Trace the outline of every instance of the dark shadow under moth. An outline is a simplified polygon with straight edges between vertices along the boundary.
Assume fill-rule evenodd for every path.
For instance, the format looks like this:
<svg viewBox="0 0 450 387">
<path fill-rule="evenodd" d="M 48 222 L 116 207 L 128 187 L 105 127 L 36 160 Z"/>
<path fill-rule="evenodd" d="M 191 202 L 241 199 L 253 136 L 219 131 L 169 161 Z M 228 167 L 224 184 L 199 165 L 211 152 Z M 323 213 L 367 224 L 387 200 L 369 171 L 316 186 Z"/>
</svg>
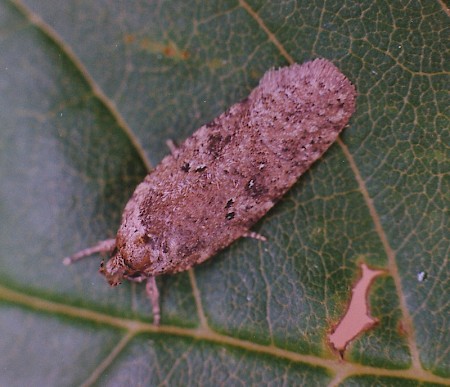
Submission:
<svg viewBox="0 0 450 387">
<path fill-rule="evenodd" d="M 289 189 L 306 170 L 328 149 L 348 122 L 355 109 L 356 90 L 350 81 L 328 60 L 317 59 L 300 65 L 296 64 L 266 73 L 248 98 L 230 107 L 227 111 L 199 129 L 160 163 L 138 186 L 124 209 L 122 221 L 115 239 L 107 240 L 65 259 L 66 264 L 97 252 L 112 251 L 111 258 L 99 269 L 111 285 L 118 285 L 124 279 L 135 281 L 147 281 L 146 289 L 152 303 L 155 325 L 159 324 L 160 317 L 158 292 L 154 276 L 180 272 L 204 261 L 242 236 L 248 236 L 252 227 Z"/>
</svg>

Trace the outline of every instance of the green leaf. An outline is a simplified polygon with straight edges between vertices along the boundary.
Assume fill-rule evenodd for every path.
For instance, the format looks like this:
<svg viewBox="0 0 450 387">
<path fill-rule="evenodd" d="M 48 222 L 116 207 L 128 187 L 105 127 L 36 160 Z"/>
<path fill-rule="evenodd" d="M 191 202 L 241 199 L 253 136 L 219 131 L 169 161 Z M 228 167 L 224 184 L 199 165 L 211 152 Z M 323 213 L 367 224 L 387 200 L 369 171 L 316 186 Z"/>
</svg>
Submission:
<svg viewBox="0 0 450 387">
<path fill-rule="evenodd" d="M 201 2 L 185 1 L 141 2 L 0 0 L 0 336 L 0 385 L 197 385 L 450 385 L 449 284 L 449 87 L 448 13 L 443 2 L 281 2 L 247 1 Z M 63 257 L 116 234 L 122 209 L 139 180 L 168 153 L 166 139 L 180 141 L 249 93 L 267 69 L 323 56 L 336 64 L 358 87 L 357 111 L 338 142 L 298 182 L 285 198 L 254 228 L 269 241 L 240 240 L 204 264 L 187 273 L 158 278 L 162 308 L 162 324 L 158 330 L 151 325 L 151 308 L 141 285 L 126 283 L 112 290 L 97 272 L 101 257 L 87 259 L 69 267 L 62 266 Z M 329 347 L 327 336 L 346 311 L 361 261 L 387 272 L 370 289 L 370 312 L 380 323 L 351 342 L 342 361 Z"/>
</svg>

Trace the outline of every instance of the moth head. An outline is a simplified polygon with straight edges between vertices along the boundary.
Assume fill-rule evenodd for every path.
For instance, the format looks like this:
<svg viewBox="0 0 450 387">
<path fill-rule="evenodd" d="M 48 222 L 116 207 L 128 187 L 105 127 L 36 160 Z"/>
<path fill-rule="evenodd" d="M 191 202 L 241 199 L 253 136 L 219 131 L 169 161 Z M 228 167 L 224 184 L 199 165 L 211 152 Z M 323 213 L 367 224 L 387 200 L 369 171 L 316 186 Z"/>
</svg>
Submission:
<svg viewBox="0 0 450 387">
<path fill-rule="evenodd" d="M 115 250 L 112 255 L 110 259 L 106 263 L 106 264 L 102 261 L 99 271 L 101 274 L 105 276 L 108 282 L 111 286 L 115 286 L 119 285 L 122 281 L 125 275 L 126 267 L 123 259 L 119 252 L 120 251 Z"/>
</svg>

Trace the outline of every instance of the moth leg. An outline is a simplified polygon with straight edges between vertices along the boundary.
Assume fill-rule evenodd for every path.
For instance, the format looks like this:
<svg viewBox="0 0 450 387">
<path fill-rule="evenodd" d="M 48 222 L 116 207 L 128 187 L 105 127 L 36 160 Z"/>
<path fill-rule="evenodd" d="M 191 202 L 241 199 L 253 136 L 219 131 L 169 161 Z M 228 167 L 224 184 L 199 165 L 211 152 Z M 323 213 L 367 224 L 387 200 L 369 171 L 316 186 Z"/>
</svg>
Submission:
<svg viewBox="0 0 450 387">
<path fill-rule="evenodd" d="M 116 239 L 109 239 L 98 242 L 96 245 L 82 250 L 68 257 L 64 257 L 63 264 L 65 265 L 69 265 L 85 257 L 98 253 L 109 252 L 113 251 L 116 246 Z"/>
<path fill-rule="evenodd" d="M 170 151 L 173 156 L 175 156 L 178 150 L 178 148 L 174 141 L 172 139 L 168 139 L 166 142 L 166 144 Z"/>
<path fill-rule="evenodd" d="M 267 241 L 267 238 L 264 236 L 260 234 L 255 232 L 250 231 L 248 232 L 247 232 L 242 235 L 243 237 L 247 237 L 255 239 L 262 241 Z"/>
<path fill-rule="evenodd" d="M 147 279 L 146 286 L 146 291 L 147 295 L 150 300 L 152 305 L 153 318 L 153 325 L 158 326 L 159 326 L 160 322 L 160 316 L 159 293 L 156 282 L 155 277 L 152 276 Z"/>
</svg>

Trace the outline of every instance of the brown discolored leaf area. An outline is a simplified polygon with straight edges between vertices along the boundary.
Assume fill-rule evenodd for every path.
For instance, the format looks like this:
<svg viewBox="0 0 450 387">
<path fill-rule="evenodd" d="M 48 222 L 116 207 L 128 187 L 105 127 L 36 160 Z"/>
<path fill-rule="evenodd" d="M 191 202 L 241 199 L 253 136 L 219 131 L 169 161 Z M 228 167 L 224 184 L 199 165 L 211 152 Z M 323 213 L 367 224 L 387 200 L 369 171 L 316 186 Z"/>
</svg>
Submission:
<svg viewBox="0 0 450 387">
<path fill-rule="evenodd" d="M 346 313 L 328 337 L 332 348 L 339 352 L 342 358 L 347 346 L 353 339 L 365 331 L 373 327 L 379 321 L 371 317 L 370 308 L 367 299 L 370 287 L 375 278 L 384 272 L 381 270 L 374 270 L 370 268 L 365 264 L 361 264 L 361 269 L 362 273 L 360 278 L 353 288 L 350 302 Z"/>
<path fill-rule="evenodd" d="M 449 159 L 448 81 L 448 13 L 441 2 L 255 2 L 241 1 L 203 2 L 13 1 L 0 1 L 0 277 L 0 385 L 151 385 L 166 384 L 241 385 L 422 385 L 450 384 L 448 225 Z M 289 193 L 254 229 L 269 239 L 265 242 L 243 238 L 208 262 L 187 273 L 159 278 L 162 309 L 161 328 L 151 326 L 151 314 L 142 287 L 128 283 L 112 290 L 97 272 L 100 256 L 66 268 L 60 260 L 68 254 L 114 235 L 124 204 L 141 178 L 167 154 L 166 139 L 180 142 L 201 126 L 247 95 L 267 69 L 320 57 L 328 58 L 357 86 L 357 111 L 336 144 L 299 181 Z M 386 271 L 369 288 L 370 314 L 379 321 L 377 326 L 354 339 L 347 347 L 344 362 L 330 349 L 327 334 L 345 313 L 360 262 Z"/>
</svg>

